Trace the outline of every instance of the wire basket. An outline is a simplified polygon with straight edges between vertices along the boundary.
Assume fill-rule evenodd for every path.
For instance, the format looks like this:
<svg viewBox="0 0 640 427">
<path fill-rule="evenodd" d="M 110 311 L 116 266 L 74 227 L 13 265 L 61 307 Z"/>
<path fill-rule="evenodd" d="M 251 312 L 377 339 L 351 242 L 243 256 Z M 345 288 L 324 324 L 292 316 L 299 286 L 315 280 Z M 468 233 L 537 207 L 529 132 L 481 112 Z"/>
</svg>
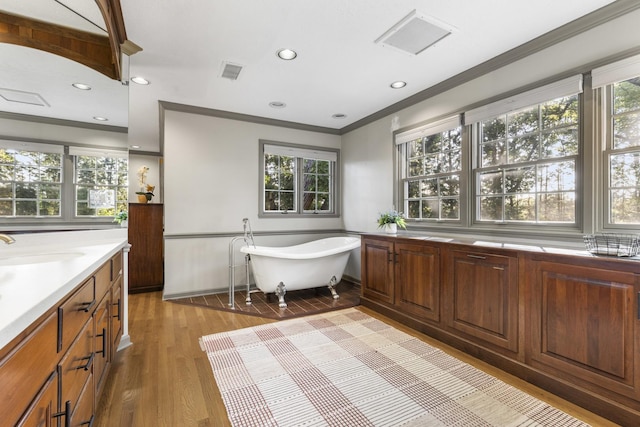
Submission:
<svg viewBox="0 0 640 427">
<path fill-rule="evenodd" d="M 587 250 L 593 254 L 623 257 L 629 257 L 636 256 L 640 248 L 640 235 L 608 233 L 604 233 L 599 235 L 585 235 L 583 237 Z"/>
</svg>

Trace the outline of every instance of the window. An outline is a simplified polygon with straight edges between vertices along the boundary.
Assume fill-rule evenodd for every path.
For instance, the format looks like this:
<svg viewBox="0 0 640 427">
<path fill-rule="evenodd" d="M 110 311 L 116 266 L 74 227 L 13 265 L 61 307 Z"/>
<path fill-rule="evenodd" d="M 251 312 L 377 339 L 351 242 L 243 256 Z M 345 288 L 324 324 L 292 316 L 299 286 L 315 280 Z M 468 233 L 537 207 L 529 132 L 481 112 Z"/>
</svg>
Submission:
<svg viewBox="0 0 640 427">
<path fill-rule="evenodd" d="M 578 130 L 579 124 L 579 104 L 578 95 L 564 97 L 479 122 L 476 126 L 478 132 L 476 182 L 476 217 L 477 221 L 551 223 L 576 223 L 576 169 L 579 146 Z"/>
<path fill-rule="evenodd" d="M 604 191 L 602 200 L 603 212 L 603 228 L 636 228 L 640 223 L 640 56 L 634 56 L 592 70 L 592 85 L 595 90 L 595 98 L 601 100 L 598 121 L 604 123 L 602 135 L 603 169 L 602 178 Z"/>
<path fill-rule="evenodd" d="M 582 75 L 577 75 L 465 112 L 466 123 L 472 125 L 474 157 L 473 166 L 473 190 L 475 222 L 480 224 L 495 223 L 560 225 L 573 227 L 577 225 L 578 172 L 581 156 L 579 132 L 581 107 L 579 95 L 582 91 Z"/>
<path fill-rule="evenodd" d="M 608 168 L 608 182 L 607 189 L 609 209 L 608 215 L 610 224 L 640 224 L 640 76 L 616 83 L 608 87 L 608 119 L 610 136 L 605 154 Z"/>
<path fill-rule="evenodd" d="M 260 148 L 263 155 L 263 161 L 261 166 L 263 179 L 263 187 L 261 191 L 261 214 L 312 214 L 337 215 L 336 199 L 338 150 L 278 143 L 268 141 L 260 141 Z"/>
<path fill-rule="evenodd" d="M 76 216 L 113 216 L 120 210 L 127 210 L 128 198 L 128 163 L 126 158 L 77 154 L 74 158 L 75 184 L 75 196 Z"/>
<path fill-rule="evenodd" d="M 460 199 L 462 160 L 462 138 L 459 117 L 456 116 L 398 135 L 396 141 L 403 164 L 401 170 L 403 201 L 404 210 L 408 219 L 420 220 L 443 221 L 460 220 Z"/>
<path fill-rule="evenodd" d="M 47 219 L 58 221 L 71 221 L 75 218 L 104 217 L 111 219 L 118 210 L 126 210 L 128 203 L 128 155 L 126 151 L 102 150 L 85 148 L 69 147 L 69 155 L 64 154 L 65 147 L 61 145 L 0 140 L 0 217 L 16 219 L 26 222 Z"/>
<path fill-rule="evenodd" d="M 49 147 L 44 144 L 14 143 L 7 141 L 0 141 L 0 217 L 61 217 L 61 202 L 63 170 L 63 160 L 62 147 Z M 20 149 L 11 147 L 22 147 Z"/>
</svg>

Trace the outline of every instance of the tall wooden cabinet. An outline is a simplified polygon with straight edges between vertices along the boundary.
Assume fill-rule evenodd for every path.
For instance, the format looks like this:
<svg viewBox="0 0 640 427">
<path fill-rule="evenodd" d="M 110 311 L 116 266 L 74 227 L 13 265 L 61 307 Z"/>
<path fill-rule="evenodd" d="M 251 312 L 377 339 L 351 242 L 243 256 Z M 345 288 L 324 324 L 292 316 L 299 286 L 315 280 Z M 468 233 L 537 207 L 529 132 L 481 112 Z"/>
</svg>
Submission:
<svg viewBox="0 0 640 427">
<path fill-rule="evenodd" d="M 164 283 L 163 240 L 163 205 L 152 203 L 148 204 L 130 203 L 128 217 L 128 240 L 131 245 L 129 256 L 129 293 L 135 293 L 162 290 Z"/>
</svg>

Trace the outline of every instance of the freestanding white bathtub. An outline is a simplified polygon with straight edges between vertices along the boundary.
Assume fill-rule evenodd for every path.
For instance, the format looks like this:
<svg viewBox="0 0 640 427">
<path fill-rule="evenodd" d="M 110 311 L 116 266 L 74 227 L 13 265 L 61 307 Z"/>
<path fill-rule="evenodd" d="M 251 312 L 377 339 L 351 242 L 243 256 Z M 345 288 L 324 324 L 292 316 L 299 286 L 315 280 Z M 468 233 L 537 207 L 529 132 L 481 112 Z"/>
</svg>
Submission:
<svg viewBox="0 0 640 427">
<path fill-rule="evenodd" d="M 297 290 L 328 286 L 334 298 L 340 298 L 333 287 L 341 280 L 351 250 L 360 247 L 360 237 L 331 237 L 317 240 L 298 245 L 285 247 L 243 246 L 240 251 L 250 255 L 250 261 L 257 287 L 264 293 L 275 293 L 279 299 L 279 305 L 282 309 L 287 306 L 284 297 L 287 290 Z"/>
</svg>

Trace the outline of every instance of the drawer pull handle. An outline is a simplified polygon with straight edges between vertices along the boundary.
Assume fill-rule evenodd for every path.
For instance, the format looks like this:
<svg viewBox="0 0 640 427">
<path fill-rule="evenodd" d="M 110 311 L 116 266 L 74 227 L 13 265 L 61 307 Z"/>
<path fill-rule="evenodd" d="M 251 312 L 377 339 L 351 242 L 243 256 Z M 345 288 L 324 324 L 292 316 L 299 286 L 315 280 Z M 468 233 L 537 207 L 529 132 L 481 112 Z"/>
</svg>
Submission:
<svg viewBox="0 0 640 427">
<path fill-rule="evenodd" d="M 494 266 L 493 269 L 501 271 L 504 271 L 504 269 L 505 268 L 501 267 Z"/>
<path fill-rule="evenodd" d="M 467 257 L 475 259 L 485 260 L 487 258 L 484 256 L 470 254 L 467 254 Z"/>
<path fill-rule="evenodd" d="M 52 414 L 52 418 L 58 418 L 63 416 L 65 417 L 65 421 L 64 425 L 65 427 L 69 427 L 70 425 L 71 402 L 71 401 L 69 400 L 65 402 L 65 407 L 64 411 Z"/>
<path fill-rule="evenodd" d="M 90 302 L 81 303 L 81 305 L 85 305 L 87 306 L 81 309 L 81 310 L 85 312 L 88 312 L 95 306 L 96 302 L 95 298 Z"/>
<path fill-rule="evenodd" d="M 89 425 L 87 426 L 92 427 L 94 422 L 94 415 L 92 415 L 89 421 L 86 421 L 79 424 L 80 425 Z"/>
<path fill-rule="evenodd" d="M 106 330 L 104 327 L 101 334 L 97 334 L 97 337 L 102 337 L 102 350 L 98 351 L 95 352 L 101 354 L 102 354 L 104 359 L 106 356 L 106 350 L 105 352 L 106 346 Z"/>
<path fill-rule="evenodd" d="M 79 359 L 82 360 L 88 360 L 86 364 L 82 366 L 77 367 L 76 369 L 83 369 L 87 372 L 90 368 L 93 362 L 95 355 L 95 354 L 93 351 L 90 356 Z"/>
<path fill-rule="evenodd" d="M 115 303 L 112 304 L 116 306 L 117 306 L 117 314 L 113 316 L 113 317 L 118 319 L 120 322 L 121 318 L 121 301 L 120 299 Z"/>
<path fill-rule="evenodd" d="M 57 341 L 57 352 L 59 352 L 62 350 L 63 328 L 63 310 L 60 306 L 58 309 L 57 317 L 58 315 L 57 322 L 58 320 Z"/>
</svg>

